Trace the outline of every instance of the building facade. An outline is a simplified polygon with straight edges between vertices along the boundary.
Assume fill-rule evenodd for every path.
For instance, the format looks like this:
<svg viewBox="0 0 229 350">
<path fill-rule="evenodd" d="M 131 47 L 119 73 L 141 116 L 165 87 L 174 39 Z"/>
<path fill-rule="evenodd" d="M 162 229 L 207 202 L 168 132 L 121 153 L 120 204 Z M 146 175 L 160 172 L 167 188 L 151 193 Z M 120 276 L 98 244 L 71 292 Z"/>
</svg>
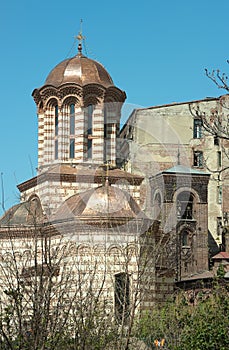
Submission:
<svg viewBox="0 0 229 350">
<path fill-rule="evenodd" d="M 228 171 L 228 140 L 226 140 L 228 124 L 227 105 L 228 95 L 217 98 L 210 98 L 203 100 L 180 103 L 158 106 L 135 110 L 129 118 L 121 131 L 121 137 L 123 141 L 122 151 L 125 162 L 124 168 L 133 173 L 141 174 L 145 179 L 145 186 L 149 188 L 149 177 L 178 164 L 189 167 L 195 171 L 201 171 L 210 174 L 208 189 L 208 218 L 209 240 L 213 254 L 217 251 L 217 245 L 220 249 L 223 239 L 223 227 L 228 225 L 228 188 L 229 184 Z M 153 215 L 150 195 L 145 205 L 145 209 L 150 217 Z M 209 124 L 212 125 L 213 135 L 203 126 L 202 117 L 209 120 Z M 216 121 L 221 123 L 215 132 Z M 215 137 L 218 132 L 219 137 Z"/>
</svg>

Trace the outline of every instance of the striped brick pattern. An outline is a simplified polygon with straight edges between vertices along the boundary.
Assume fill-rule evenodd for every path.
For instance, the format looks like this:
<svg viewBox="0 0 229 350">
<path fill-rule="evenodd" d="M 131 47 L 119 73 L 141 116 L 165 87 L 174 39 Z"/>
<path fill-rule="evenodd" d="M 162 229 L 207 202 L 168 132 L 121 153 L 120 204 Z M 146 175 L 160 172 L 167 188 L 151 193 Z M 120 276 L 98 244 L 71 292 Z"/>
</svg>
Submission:
<svg viewBox="0 0 229 350">
<path fill-rule="evenodd" d="M 38 166 L 41 166 L 43 163 L 44 145 L 44 116 L 43 111 L 42 113 L 38 115 L 38 123 L 39 127 L 38 134 Z"/>
<path fill-rule="evenodd" d="M 108 116 L 106 125 L 104 126 L 104 115 L 102 105 L 95 106 L 92 119 L 92 133 L 88 135 L 88 126 L 87 113 L 83 107 L 75 107 L 75 134 L 70 136 L 70 112 L 69 105 L 64 105 L 62 109 L 59 109 L 58 118 L 58 132 L 55 136 L 55 106 L 49 105 L 44 114 L 39 115 L 38 149 L 38 157 L 39 167 L 45 165 L 51 164 L 55 161 L 66 162 L 91 162 L 99 164 L 108 161 L 115 166 L 116 160 L 116 136 L 118 128 L 116 124 L 114 115 L 110 112 Z M 70 145 L 70 139 L 75 139 L 75 155 L 74 159 L 70 159 L 69 151 Z M 92 139 L 92 155 L 91 159 L 88 159 L 88 139 Z M 55 140 L 58 140 L 58 159 L 55 160 Z M 106 137 L 104 140 L 104 127 L 106 128 Z"/>
<path fill-rule="evenodd" d="M 75 161 L 78 162 L 82 162 L 84 161 L 85 147 L 86 149 L 85 142 L 86 144 L 85 131 L 84 133 L 85 127 L 85 121 L 83 108 L 79 107 L 80 108 L 76 108 L 75 113 Z"/>
<path fill-rule="evenodd" d="M 42 94 L 36 96 L 38 104 L 42 101 L 44 107 L 38 110 L 38 165 L 41 170 L 43 166 L 48 166 L 54 163 L 86 163 L 103 164 L 108 161 L 111 165 L 116 165 L 117 149 L 116 138 L 119 130 L 120 108 L 116 108 L 116 102 L 105 102 L 105 94 L 96 95 L 96 91 L 92 86 L 86 88 L 84 93 L 79 90 L 66 90 L 65 93 L 59 93 L 55 90 L 48 90 L 44 87 Z M 75 106 L 75 130 L 74 134 L 70 135 L 70 119 L 71 121 L 70 108 L 73 103 Z M 92 125 L 88 121 L 90 111 L 88 108 L 88 102 L 94 103 L 92 115 Z M 55 106 L 58 105 L 58 134 L 56 131 L 56 126 L 57 122 L 55 114 Z M 120 98 L 123 98 L 123 94 L 120 90 Z M 112 96 L 115 88 L 110 92 Z"/>
<path fill-rule="evenodd" d="M 96 163 L 103 163 L 103 158 L 104 158 L 103 154 L 104 148 L 104 120 L 103 111 L 101 107 L 102 106 L 95 106 L 94 109 L 93 115 L 92 142 L 92 160 Z"/>
<path fill-rule="evenodd" d="M 106 113 L 106 136 L 104 152 L 104 156 L 105 160 L 114 165 L 116 164 L 116 144 L 117 124 L 117 116 L 115 112 L 115 110 L 107 110 Z"/>
<path fill-rule="evenodd" d="M 54 108 L 51 104 L 47 109 L 45 113 L 44 120 L 44 141 L 43 156 L 43 160 L 41 161 L 41 165 L 44 165 L 52 163 L 54 159 L 54 153 L 55 145 L 54 147 L 55 133 L 55 110 Z M 40 129 L 40 124 L 39 126 L 39 131 Z"/>
</svg>

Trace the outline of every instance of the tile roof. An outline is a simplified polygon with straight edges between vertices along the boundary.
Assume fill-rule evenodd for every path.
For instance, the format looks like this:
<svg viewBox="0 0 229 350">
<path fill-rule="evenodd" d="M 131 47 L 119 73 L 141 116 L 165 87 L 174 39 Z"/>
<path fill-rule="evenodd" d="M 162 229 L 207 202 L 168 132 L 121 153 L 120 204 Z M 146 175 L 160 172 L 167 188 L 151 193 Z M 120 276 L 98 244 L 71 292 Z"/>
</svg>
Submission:
<svg viewBox="0 0 229 350">
<path fill-rule="evenodd" d="M 182 278 L 182 281 L 186 281 L 199 280 L 204 279 L 213 278 L 214 274 L 213 275 L 213 271 L 203 271 L 203 272 L 195 274 Z"/>
<path fill-rule="evenodd" d="M 229 253 L 227 252 L 219 252 L 219 253 L 212 257 L 212 259 L 216 260 L 227 259 L 229 260 Z"/>
<path fill-rule="evenodd" d="M 175 166 L 165 170 L 161 173 L 176 173 L 185 174 L 202 175 L 210 175 L 210 173 L 205 172 L 201 170 L 188 167 L 181 165 L 175 165 Z"/>
</svg>

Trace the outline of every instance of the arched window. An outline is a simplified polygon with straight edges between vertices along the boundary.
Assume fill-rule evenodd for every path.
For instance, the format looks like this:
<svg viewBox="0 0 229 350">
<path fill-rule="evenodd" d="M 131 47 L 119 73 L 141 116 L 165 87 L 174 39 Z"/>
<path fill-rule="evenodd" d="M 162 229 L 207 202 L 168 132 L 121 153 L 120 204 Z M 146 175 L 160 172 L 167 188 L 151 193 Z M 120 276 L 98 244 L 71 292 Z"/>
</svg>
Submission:
<svg viewBox="0 0 229 350">
<path fill-rule="evenodd" d="M 75 106 L 76 105 L 72 104 L 70 106 L 70 135 L 69 152 L 69 158 L 73 159 L 75 156 Z"/>
<path fill-rule="evenodd" d="M 104 164 L 107 160 L 107 108 L 105 105 L 104 110 L 104 141 L 103 152 L 103 156 Z"/>
<path fill-rule="evenodd" d="M 70 135 L 75 135 L 75 106 L 76 105 L 72 104 L 70 106 Z"/>
<path fill-rule="evenodd" d="M 93 122 L 93 116 L 94 106 L 90 104 L 86 109 L 87 123 L 87 158 L 90 159 L 92 158 L 92 140 Z"/>
<path fill-rule="evenodd" d="M 189 220 L 193 219 L 193 196 L 190 192 L 186 191 L 181 193 L 180 193 L 177 198 L 177 218 L 180 219 L 185 220 Z"/>
<path fill-rule="evenodd" d="M 59 116 L 58 105 L 55 105 L 55 134 L 54 151 L 54 158 L 57 159 L 58 159 L 58 132 L 59 124 L 58 126 L 59 122 Z"/>
<path fill-rule="evenodd" d="M 55 136 L 59 135 L 58 134 L 58 105 L 56 105 L 55 108 Z"/>
<path fill-rule="evenodd" d="M 124 322 L 128 320 L 129 313 L 130 299 L 130 286 L 129 275 L 126 273 L 120 273 L 115 275 L 115 315 L 118 321 L 121 322 L 125 321 Z"/>
</svg>

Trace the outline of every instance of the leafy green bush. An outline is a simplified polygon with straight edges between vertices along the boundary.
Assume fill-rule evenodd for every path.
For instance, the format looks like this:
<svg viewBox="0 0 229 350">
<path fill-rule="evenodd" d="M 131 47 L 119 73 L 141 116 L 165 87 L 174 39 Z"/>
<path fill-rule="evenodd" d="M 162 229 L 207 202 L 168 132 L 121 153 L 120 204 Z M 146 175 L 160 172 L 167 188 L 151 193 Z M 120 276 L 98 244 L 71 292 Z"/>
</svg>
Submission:
<svg viewBox="0 0 229 350">
<path fill-rule="evenodd" d="M 164 349 L 175 350 L 225 350 L 229 349 L 229 295 L 228 290 L 229 286 L 216 282 L 211 292 L 201 291 L 195 295 L 196 300 L 195 305 L 188 303 L 188 298 L 184 292 L 180 292 L 175 299 L 170 301 L 163 307 L 144 314 L 136 325 L 136 333 L 139 338 L 145 341 L 147 345 L 154 349 L 154 340 L 165 338 L 166 342 Z"/>
</svg>

